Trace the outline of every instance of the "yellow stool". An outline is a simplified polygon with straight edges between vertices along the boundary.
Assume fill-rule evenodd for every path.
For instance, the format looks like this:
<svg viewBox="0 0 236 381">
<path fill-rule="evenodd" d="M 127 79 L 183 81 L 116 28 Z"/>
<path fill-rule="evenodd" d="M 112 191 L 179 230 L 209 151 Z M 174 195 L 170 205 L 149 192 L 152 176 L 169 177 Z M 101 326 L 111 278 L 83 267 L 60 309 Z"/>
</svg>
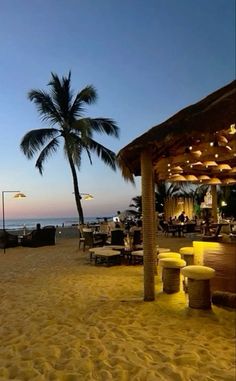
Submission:
<svg viewBox="0 0 236 381">
<path fill-rule="evenodd" d="M 199 309 L 210 309 L 211 307 L 210 279 L 214 277 L 215 273 L 215 270 L 209 267 L 204 266 L 190 265 L 192 266 L 187 266 L 181 269 L 181 273 L 188 278 L 188 285 L 189 303 L 189 307 Z"/>
<path fill-rule="evenodd" d="M 163 283 L 163 291 L 169 294 L 179 292 L 180 288 L 180 268 L 186 266 L 186 262 L 184 260 L 177 258 L 164 258 L 160 259 L 160 264 L 163 268 L 163 277 L 162 275 Z"/>
<path fill-rule="evenodd" d="M 163 253 L 159 253 L 157 256 L 158 273 L 159 275 L 160 273 L 160 277 L 162 280 L 162 266 L 161 268 L 159 262 L 161 259 L 170 258 L 177 259 L 181 259 L 181 255 L 179 253 L 175 252 L 161 252 Z"/>
<path fill-rule="evenodd" d="M 181 259 L 181 255 L 179 253 L 175 252 L 163 252 L 161 253 L 160 253 L 157 255 L 158 259 L 170 258 Z"/>
<path fill-rule="evenodd" d="M 194 265 L 194 248 L 192 247 L 183 247 L 179 249 L 179 253 L 181 254 L 182 259 L 186 261 L 187 265 Z"/>
</svg>

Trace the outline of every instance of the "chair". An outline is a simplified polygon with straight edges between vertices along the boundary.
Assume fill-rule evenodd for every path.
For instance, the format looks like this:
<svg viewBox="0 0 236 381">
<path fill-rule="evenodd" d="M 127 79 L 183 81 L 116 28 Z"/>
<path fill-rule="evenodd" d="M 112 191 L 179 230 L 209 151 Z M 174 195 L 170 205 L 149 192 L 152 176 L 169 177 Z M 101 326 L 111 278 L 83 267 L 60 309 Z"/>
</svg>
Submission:
<svg viewBox="0 0 236 381">
<path fill-rule="evenodd" d="M 203 235 L 202 237 L 202 241 L 210 241 L 217 242 L 222 240 L 222 235 L 219 234 L 222 227 L 222 224 L 213 224 L 211 225 L 210 226 L 210 230 L 212 231 L 212 235 Z"/>
<path fill-rule="evenodd" d="M 177 232 L 177 227 L 171 224 L 168 224 L 168 222 L 164 222 L 163 225 L 164 235 L 168 237 L 170 232 L 173 235 L 171 236 L 175 236 L 175 235 Z"/>
<path fill-rule="evenodd" d="M 29 247 L 37 247 L 51 245 L 55 245 L 55 236 L 56 230 L 55 226 L 46 226 L 41 229 L 37 229 L 32 231 L 26 235 L 22 237 L 21 244 L 22 246 Z"/>
<path fill-rule="evenodd" d="M 124 246 L 124 233 L 122 229 L 113 229 L 115 230 L 111 230 L 111 243 L 109 244 L 114 245 L 119 245 Z"/>
<path fill-rule="evenodd" d="M 81 246 L 81 244 L 84 245 L 85 238 L 84 237 L 83 229 L 84 225 L 80 225 L 78 226 L 79 234 L 79 250 Z"/>
<path fill-rule="evenodd" d="M 143 248 L 142 241 L 142 231 L 137 229 L 138 230 L 134 230 L 133 233 L 132 246 L 134 250 L 137 249 L 141 249 Z"/>
<path fill-rule="evenodd" d="M 18 246 L 18 239 L 17 235 L 12 234 L 6 231 L 1 229 L 0 232 L 0 248 L 4 249 L 5 251 L 5 248 L 15 247 Z"/>
<path fill-rule="evenodd" d="M 94 235 L 92 230 L 89 230 L 87 229 L 83 231 L 83 239 L 84 237 L 83 246 L 83 250 L 84 252 L 86 247 L 92 248 L 98 246 L 103 246 L 103 239 L 101 238 L 96 238 L 96 236 Z"/>
</svg>

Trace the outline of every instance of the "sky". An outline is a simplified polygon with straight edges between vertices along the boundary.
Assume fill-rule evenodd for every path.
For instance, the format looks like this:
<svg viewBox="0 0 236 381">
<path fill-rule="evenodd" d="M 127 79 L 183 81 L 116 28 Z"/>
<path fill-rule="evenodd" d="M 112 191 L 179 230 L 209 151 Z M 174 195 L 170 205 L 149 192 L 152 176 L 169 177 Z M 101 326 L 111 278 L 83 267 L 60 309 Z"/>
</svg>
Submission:
<svg viewBox="0 0 236 381">
<path fill-rule="evenodd" d="M 6 218 L 54 217 L 68 217 L 77 215 L 70 169 L 61 149 L 46 162 L 43 177 L 35 167 L 35 160 L 28 160 L 20 150 L 20 142 L 25 133 L 33 129 L 47 127 L 40 119 L 34 104 L 28 100 L 27 93 L 32 89 L 46 90 L 52 71 L 61 77 L 71 70 L 72 76 L 71 80 L 73 91 L 79 91 L 84 87 L 91 84 L 98 90 L 98 103 L 87 107 L 85 116 L 113 118 L 120 129 L 120 138 L 95 136 L 95 139 L 116 153 L 137 137 L 185 107 L 198 101 L 212 92 L 232 81 L 235 77 L 235 0 L 229 0 L 31 0 L 0 0 L 0 127 L 1 131 L 0 148 L 0 191 L 19 190 L 28 197 L 20 200 L 13 199 L 12 193 L 4 193 Z M 134 197 L 141 194 L 140 178 L 136 178 L 136 187 L 124 181 L 119 171 L 114 172 L 93 155 L 93 166 L 84 155 L 78 177 L 81 192 L 93 194 L 94 199 L 90 201 L 82 200 L 85 217 L 115 215 L 117 210 L 126 210 Z"/>
</svg>

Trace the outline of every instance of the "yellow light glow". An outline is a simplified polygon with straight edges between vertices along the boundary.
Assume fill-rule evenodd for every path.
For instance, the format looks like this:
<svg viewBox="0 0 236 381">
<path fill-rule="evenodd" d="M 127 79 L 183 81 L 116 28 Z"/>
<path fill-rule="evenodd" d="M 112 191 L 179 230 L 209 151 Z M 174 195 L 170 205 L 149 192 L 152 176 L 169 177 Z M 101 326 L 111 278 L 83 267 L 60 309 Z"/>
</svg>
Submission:
<svg viewBox="0 0 236 381">
<path fill-rule="evenodd" d="M 236 131 L 235 124 L 231 124 L 230 126 L 229 133 L 230 134 L 232 135 L 236 133 Z"/>
</svg>

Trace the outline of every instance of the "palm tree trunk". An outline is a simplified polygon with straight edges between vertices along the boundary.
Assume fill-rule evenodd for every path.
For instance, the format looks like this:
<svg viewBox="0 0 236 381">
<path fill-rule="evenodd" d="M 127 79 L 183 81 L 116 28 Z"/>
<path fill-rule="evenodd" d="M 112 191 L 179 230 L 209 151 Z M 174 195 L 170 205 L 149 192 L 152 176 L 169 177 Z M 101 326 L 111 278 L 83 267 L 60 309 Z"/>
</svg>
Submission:
<svg viewBox="0 0 236 381">
<path fill-rule="evenodd" d="M 68 158 L 72 174 L 73 180 L 74 192 L 77 209 L 79 216 L 79 222 L 82 226 L 84 223 L 84 218 L 83 211 L 81 203 L 81 198 L 79 190 L 78 183 L 77 175 L 75 167 L 73 160 L 69 155 Z"/>
</svg>

